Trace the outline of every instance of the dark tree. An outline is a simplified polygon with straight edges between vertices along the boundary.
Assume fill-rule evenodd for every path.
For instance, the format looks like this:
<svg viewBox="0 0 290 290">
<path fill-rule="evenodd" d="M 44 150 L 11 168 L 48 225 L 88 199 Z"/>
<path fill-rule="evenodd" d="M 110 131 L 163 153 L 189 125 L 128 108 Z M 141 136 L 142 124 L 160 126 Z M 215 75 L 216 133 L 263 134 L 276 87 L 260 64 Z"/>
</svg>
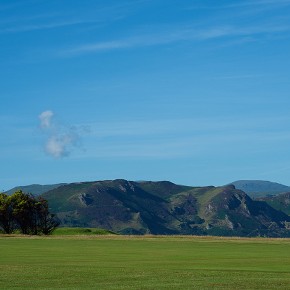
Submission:
<svg viewBox="0 0 290 290">
<path fill-rule="evenodd" d="M 51 234 L 54 229 L 59 226 L 60 222 L 59 221 L 55 216 L 55 215 L 50 213 L 47 200 L 46 200 L 41 197 L 39 197 L 36 205 L 37 211 L 37 227 L 39 231 L 40 232 L 46 235 L 47 235 Z"/>
<path fill-rule="evenodd" d="M 3 229 L 4 233 L 8 234 L 12 233 L 15 227 L 15 224 L 13 214 L 13 206 L 11 197 L 3 193 L 0 193 L 0 227 Z"/>
<path fill-rule="evenodd" d="M 14 218 L 22 233 L 25 234 L 37 234 L 37 225 L 36 227 L 37 212 L 35 206 L 35 200 L 33 196 L 29 194 L 24 194 L 21 190 L 16 192 L 11 196 L 13 203 L 13 212 Z"/>
<path fill-rule="evenodd" d="M 30 194 L 24 193 L 20 190 L 9 196 L 3 193 L 0 194 L 0 225 L 5 233 L 12 233 L 15 229 L 19 229 L 23 234 L 32 234 L 30 235 L 44 234 L 46 235 L 51 234 L 54 229 L 59 225 L 59 221 L 54 215 L 49 212 L 48 202 L 44 199 L 40 197 L 37 198 Z"/>
</svg>

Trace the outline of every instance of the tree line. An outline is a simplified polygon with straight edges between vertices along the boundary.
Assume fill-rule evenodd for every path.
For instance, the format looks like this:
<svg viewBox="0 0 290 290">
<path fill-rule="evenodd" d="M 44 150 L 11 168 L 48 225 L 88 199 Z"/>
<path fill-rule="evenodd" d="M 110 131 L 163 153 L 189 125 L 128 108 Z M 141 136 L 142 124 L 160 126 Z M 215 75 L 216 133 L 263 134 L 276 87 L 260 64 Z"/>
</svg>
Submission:
<svg viewBox="0 0 290 290">
<path fill-rule="evenodd" d="M 4 233 L 9 234 L 19 230 L 21 234 L 36 235 L 42 234 L 47 235 L 51 234 L 54 229 L 59 225 L 59 222 L 55 215 L 50 213 L 47 200 L 46 200 L 41 197 L 36 197 L 30 194 L 26 194 L 20 190 L 11 195 L 8 195 L 4 193 L 0 193 L 0 228 Z"/>
</svg>

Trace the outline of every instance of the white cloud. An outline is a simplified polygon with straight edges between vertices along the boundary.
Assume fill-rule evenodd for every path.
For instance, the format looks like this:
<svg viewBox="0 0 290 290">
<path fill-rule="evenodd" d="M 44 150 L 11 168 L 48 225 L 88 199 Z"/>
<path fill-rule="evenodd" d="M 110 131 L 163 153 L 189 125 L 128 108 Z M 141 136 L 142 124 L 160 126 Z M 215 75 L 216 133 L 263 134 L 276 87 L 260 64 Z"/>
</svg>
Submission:
<svg viewBox="0 0 290 290">
<path fill-rule="evenodd" d="M 70 154 L 69 147 L 74 144 L 77 140 L 77 136 L 73 136 L 75 135 L 68 133 L 64 135 L 54 135 L 50 136 L 46 143 L 45 148 L 47 153 L 52 156 L 56 158 L 64 157 L 69 155 Z"/>
<path fill-rule="evenodd" d="M 54 121 L 54 113 L 49 110 L 42 112 L 39 116 L 40 122 L 40 126 L 42 130 L 46 137 L 45 148 L 46 153 L 51 156 L 55 158 L 59 158 L 69 156 L 73 148 L 80 147 L 81 143 L 81 137 L 79 131 L 84 131 L 83 128 L 79 129 L 76 127 L 69 127 L 61 125 Z"/>
<path fill-rule="evenodd" d="M 52 111 L 48 110 L 43 112 L 39 115 L 40 123 L 40 125 L 42 129 L 47 129 L 51 127 L 51 123 L 54 113 Z"/>
</svg>

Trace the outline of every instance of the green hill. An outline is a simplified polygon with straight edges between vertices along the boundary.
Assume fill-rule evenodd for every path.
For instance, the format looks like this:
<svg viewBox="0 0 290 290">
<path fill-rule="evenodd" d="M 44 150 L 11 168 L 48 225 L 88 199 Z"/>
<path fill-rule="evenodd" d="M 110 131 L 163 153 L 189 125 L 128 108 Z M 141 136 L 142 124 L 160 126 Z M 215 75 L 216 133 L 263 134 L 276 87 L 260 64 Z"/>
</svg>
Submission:
<svg viewBox="0 0 290 290">
<path fill-rule="evenodd" d="M 263 201 L 252 200 L 247 194 L 231 185 L 222 187 L 193 187 L 177 185 L 167 181 L 155 182 L 148 181 L 136 182 L 118 179 L 104 181 L 73 183 L 60 186 L 43 194 L 44 198 L 48 200 L 52 212 L 56 213 L 61 221 L 62 226 L 77 227 L 100 228 L 123 234 L 179 234 L 241 236 L 271 236 L 275 237 L 290 236 L 287 228 L 290 217 L 284 213 L 276 210 Z"/>
</svg>

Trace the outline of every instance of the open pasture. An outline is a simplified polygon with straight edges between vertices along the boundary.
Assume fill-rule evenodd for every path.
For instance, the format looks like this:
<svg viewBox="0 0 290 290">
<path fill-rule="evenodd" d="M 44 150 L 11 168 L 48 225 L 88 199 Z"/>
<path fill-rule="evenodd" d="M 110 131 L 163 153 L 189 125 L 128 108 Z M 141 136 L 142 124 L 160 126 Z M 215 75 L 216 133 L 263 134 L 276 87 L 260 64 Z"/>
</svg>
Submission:
<svg viewBox="0 0 290 290">
<path fill-rule="evenodd" d="M 231 238 L 160 236 L 135 237 L 131 236 L 61 236 L 39 237 L 6 236 L 2 235 L 0 239 L 0 289 L 136 289 L 290 289 L 290 239 L 247 239 Z"/>
</svg>

